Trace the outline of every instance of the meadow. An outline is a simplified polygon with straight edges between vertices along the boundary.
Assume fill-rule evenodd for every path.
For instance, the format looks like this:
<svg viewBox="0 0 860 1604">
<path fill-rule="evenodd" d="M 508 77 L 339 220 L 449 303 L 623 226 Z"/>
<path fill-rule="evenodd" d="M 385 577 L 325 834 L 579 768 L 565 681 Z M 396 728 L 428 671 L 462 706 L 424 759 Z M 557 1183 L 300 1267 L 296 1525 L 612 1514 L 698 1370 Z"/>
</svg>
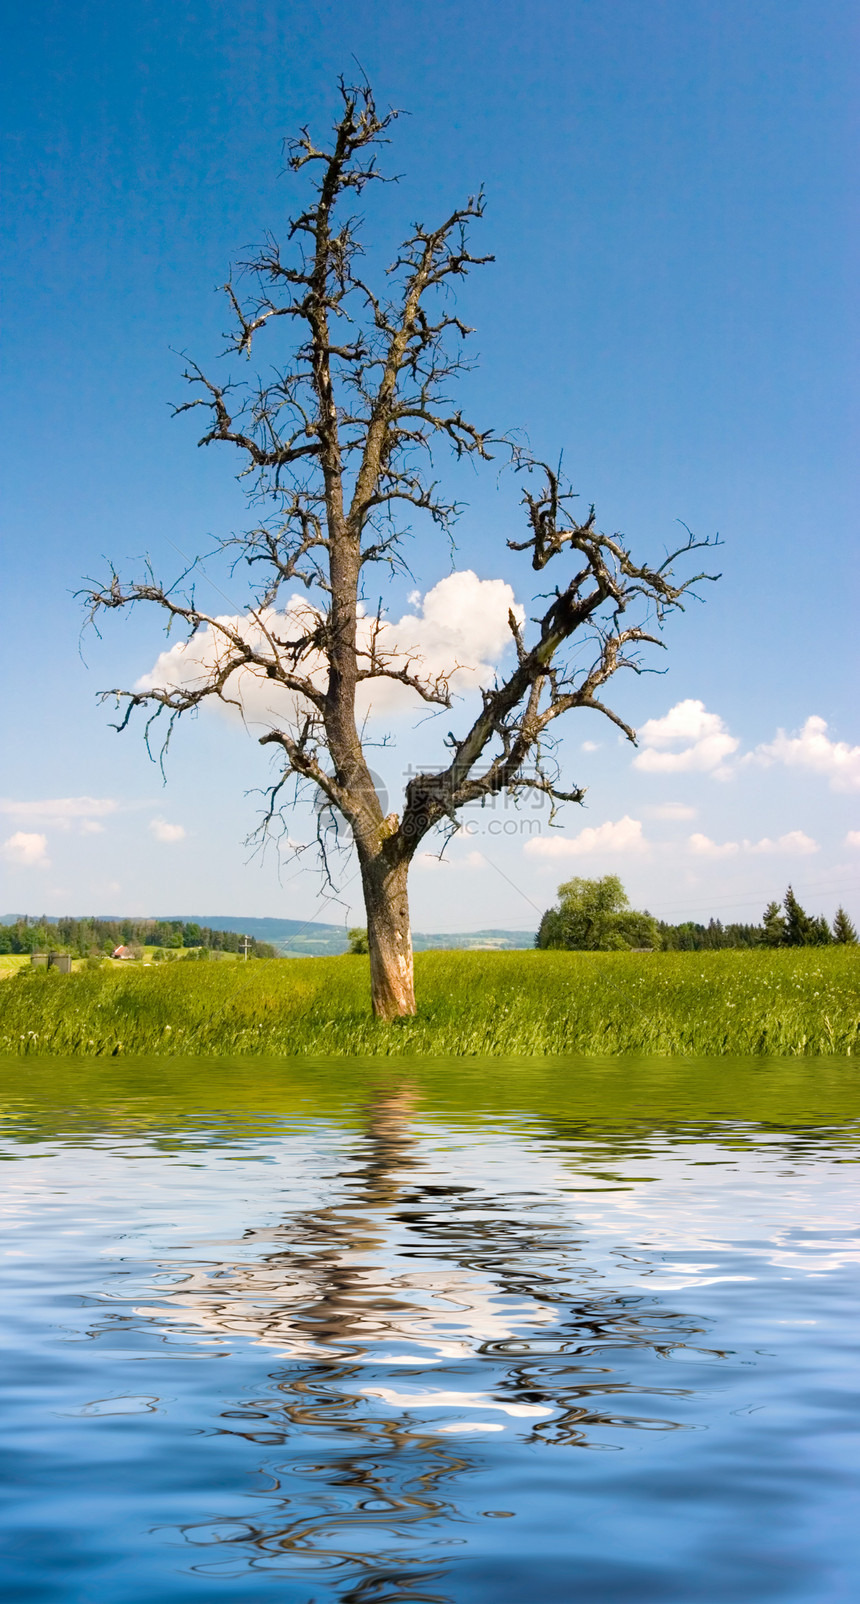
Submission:
<svg viewBox="0 0 860 1604">
<path fill-rule="evenodd" d="M 852 1055 L 860 1051 L 860 949 L 843 947 L 698 953 L 428 952 L 416 955 L 417 1017 L 384 1025 L 370 1016 L 368 960 L 360 957 L 222 964 L 108 965 L 67 975 L 24 969 L 0 986 L 0 1054 L 192 1056 L 250 1055 L 328 1058 L 429 1055 L 449 1057 L 648 1054 L 696 1056 L 797 1055 Z"/>
</svg>

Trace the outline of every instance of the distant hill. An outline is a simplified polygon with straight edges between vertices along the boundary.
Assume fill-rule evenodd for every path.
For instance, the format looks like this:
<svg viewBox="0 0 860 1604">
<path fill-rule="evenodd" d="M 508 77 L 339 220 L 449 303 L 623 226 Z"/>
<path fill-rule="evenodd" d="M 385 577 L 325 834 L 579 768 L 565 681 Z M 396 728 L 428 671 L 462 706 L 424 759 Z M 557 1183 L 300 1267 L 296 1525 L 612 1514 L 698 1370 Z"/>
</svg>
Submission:
<svg viewBox="0 0 860 1604">
<path fill-rule="evenodd" d="M 493 929 L 487 929 L 466 933 L 413 933 L 413 946 L 416 951 L 429 950 L 516 950 L 533 948 L 536 934 L 530 931 L 517 931 Z"/>
<path fill-rule="evenodd" d="M 346 952 L 348 943 L 344 926 L 320 922 L 285 919 L 205 915 L 171 914 L 152 917 L 169 921 L 193 922 L 211 929 L 235 932 L 272 944 L 282 955 L 291 957 L 337 955 Z M 510 950 L 531 948 L 534 944 L 534 932 L 491 929 L 463 933 L 413 933 L 414 950 Z M 0 915 L 0 924 L 12 924 L 22 915 Z M 125 916 L 110 914 L 96 917 L 119 921 Z M 57 922 L 53 917 L 47 917 L 47 923 Z"/>
<path fill-rule="evenodd" d="M 272 944 L 285 956 L 337 955 L 346 952 L 348 945 L 345 926 L 319 922 L 268 918 L 237 918 L 212 915 L 180 915 L 158 916 L 203 924 L 213 929 L 235 931 Z M 467 933 L 431 933 L 413 932 L 413 946 L 416 951 L 462 949 L 509 950 L 531 948 L 534 944 L 534 933 L 504 930 L 481 930 Z"/>
<path fill-rule="evenodd" d="M 221 916 L 201 917 L 173 914 L 157 916 L 170 920 L 194 921 L 215 930 L 233 931 L 271 944 L 284 955 L 306 956 L 335 954 L 347 951 L 348 943 L 343 925 L 330 924 L 287 919 Z"/>
</svg>

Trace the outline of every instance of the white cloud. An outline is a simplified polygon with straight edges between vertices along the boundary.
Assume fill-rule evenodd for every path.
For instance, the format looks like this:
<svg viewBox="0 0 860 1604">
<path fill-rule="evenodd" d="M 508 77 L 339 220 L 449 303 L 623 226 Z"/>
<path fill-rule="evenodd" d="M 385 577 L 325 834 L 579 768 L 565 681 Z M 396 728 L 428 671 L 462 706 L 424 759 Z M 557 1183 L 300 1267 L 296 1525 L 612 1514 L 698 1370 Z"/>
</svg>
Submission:
<svg viewBox="0 0 860 1604">
<path fill-rule="evenodd" d="M 747 761 L 755 761 L 768 765 L 775 762 L 791 767 L 802 768 L 829 778 L 831 788 L 836 791 L 860 790 L 860 745 L 850 746 L 844 742 L 833 742 L 828 738 L 826 720 L 814 714 L 807 719 L 799 735 L 789 736 L 781 728 L 772 742 L 759 745 L 748 757 Z"/>
<path fill-rule="evenodd" d="M 408 601 L 416 609 L 397 620 L 383 619 L 375 635 L 376 652 L 398 669 L 406 668 L 426 682 L 446 674 L 453 692 L 462 695 L 492 682 L 495 666 L 512 642 L 508 619 L 510 610 L 522 624 L 525 610 L 516 603 L 512 587 L 502 580 L 482 580 L 468 569 L 449 575 L 421 597 L 414 591 Z M 181 642 L 161 654 L 150 672 L 139 679 L 135 689 L 200 688 L 230 649 L 223 630 L 230 630 L 252 645 L 268 663 L 288 658 L 287 645 L 315 628 L 319 615 L 305 596 L 293 595 L 281 612 L 269 608 L 258 613 L 219 617 L 220 630 L 209 625 L 187 642 Z M 297 698 L 268 678 L 264 668 L 241 669 L 231 676 L 226 691 L 250 723 L 272 726 L 296 716 Z M 357 698 L 359 717 L 410 713 L 425 706 L 416 692 L 392 679 L 379 678 L 362 683 Z M 323 654 L 309 648 L 302 656 L 298 671 L 322 689 L 327 676 Z M 359 620 L 359 649 L 368 652 L 376 620 L 365 616 Z"/>
<path fill-rule="evenodd" d="M 638 733 L 646 746 L 664 748 L 679 742 L 697 742 L 723 730 L 725 725 L 719 715 L 708 712 L 701 700 L 687 699 L 676 704 L 661 718 L 647 720 Z"/>
<path fill-rule="evenodd" d="M 43 823 L 66 829 L 77 823 L 83 833 L 96 833 L 104 827 L 97 821 L 117 811 L 118 805 L 112 798 L 77 797 L 31 800 L 0 799 L 0 813 L 28 823 Z"/>
<path fill-rule="evenodd" d="M 701 833 L 691 834 L 688 841 L 689 850 L 697 855 L 713 858 L 731 857 L 740 853 L 756 855 L 763 854 L 772 854 L 788 856 L 808 856 L 820 850 L 818 843 L 800 830 L 787 833 L 775 840 L 766 837 L 756 842 L 749 841 L 717 843 Z"/>
<path fill-rule="evenodd" d="M 175 843 L 185 838 L 186 832 L 183 826 L 176 824 L 172 824 L 160 818 L 156 818 L 150 822 L 149 829 L 158 841 L 164 843 Z"/>
<path fill-rule="evenodd" d="M 431 852 L 422 852 L 417 854 L 414 860 L 414 867 L 432 872 L 439 870 L 464 869 L 486 869 L 486 860 L 481 852 L 474 850 L 452 859 L 442 858 Z"/>
<path fill-rule="evenodd" d="M 684 821 L 694 819 L 697 815 L 697 809 L 684 803 L 667 802 L 649 807 L 645 809 L 650 817 L 666 820 L 676 820 Z"/>
<path fill-rule="evenodd" d="M 588 740 L 586 740 L 581 743 L 581 750 L 586 753 L 593 753 L 600 749 L 600 743 Z"/>
<path fill-rule="evenodd" d="M 860 848 L 860 831 L 849 831 L 846 836 L 845 843 L 848 847 Z"/>
<path fill-rule="evenodd" d="M 744 842 L 744 849 L 754 853 L 771 854 L 811 855 L 820 850 L 819 844 L 813 839 L 800 830 L 785 833 L 775 841 L 766 837 L 755 843 Z"/>
<path fill-rule="evenodd" d="M 608 854 L 644 851 L 648 845 L 643 834 L 641 821 L 625 816 L 617 822 L 608 821 L 598 827 L 586 827 L 576 837 L 568 838 L 556 834 L 529 839 L 524 849 L 526 855 L 546 859 L 581 856 L 601 853 Z"/>
<path fill-rule="evenodd" d="M 700 700 L 687 699 L 676 704 L 664 717 L 647 720 L 637 734 L 642 749 L 634 759 L 634 766 L 643 771 L 654 773 L 706 772 L 717 778 L 727 778 L 730 771 L 726 766 L 726 759 L 733 755 L 739 746 L 739 739 L 729 733 L 721 717 L 708 711 Z M 681 750 L 670 750 L 679 745 Z"/>
<path fill-rule="evenodd" d="M 719 857 L 726 857 L 735 855 L 741 850 L 738 842 L 727 842 L 718 844 L 702 833 L 694 833 L 689 836 L 688 847 L 695 854 L 712 858 Z"/>
<path fill-rule="evenodd" d="M 21 866 L 46 868 L 50 865 L 47 856 L 47 837 L 43 834 L 17 831 L 3 843 L 3 855 L 8 862 Z"/>
<path fill-rule="evenodd" d="M 647 720 L 639 732 L 640 751 L 634 759 L 634 767 L 653 773 L 706 772 L 719 779 L 728 778 L 732 771 L 727 761 L 738 751 L 739 740 L 731 735 L 719 715 L 709 712 L 700 700 L 688 699 L 678 703 L 662 718 Z M 757 763 L 767 767 L 776 763 L 818 774 L 828 779 L 833 790 L 843 792 L 860 790 L 860 746 L 829 739 L 827 720 L 817 715 L 808 717 L 799 734 L 789 735 L 780 728 L 773 741 L 760 744 L 740 760 L 744 764 Z"/>
</svg>

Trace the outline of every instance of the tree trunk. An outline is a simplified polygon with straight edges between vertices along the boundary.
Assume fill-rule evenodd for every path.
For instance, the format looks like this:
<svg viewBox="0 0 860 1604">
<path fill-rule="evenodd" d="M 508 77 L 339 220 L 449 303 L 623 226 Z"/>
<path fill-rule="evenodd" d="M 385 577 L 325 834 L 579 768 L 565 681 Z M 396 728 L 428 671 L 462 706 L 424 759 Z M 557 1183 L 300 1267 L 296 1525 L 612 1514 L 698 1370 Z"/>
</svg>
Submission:
<svg viewBox="0 0 860 1604">
<path fill-rule="evenodd" d="M 392 862 L 385 852 L 362 865 L 362 878 L 368 925 L 368 941 L 370 957 L 372 1006 L 375 1015 L 383 1020 L 415 1015 L 412 945 L 407 892 L 408 859 Z"/>
</svg>

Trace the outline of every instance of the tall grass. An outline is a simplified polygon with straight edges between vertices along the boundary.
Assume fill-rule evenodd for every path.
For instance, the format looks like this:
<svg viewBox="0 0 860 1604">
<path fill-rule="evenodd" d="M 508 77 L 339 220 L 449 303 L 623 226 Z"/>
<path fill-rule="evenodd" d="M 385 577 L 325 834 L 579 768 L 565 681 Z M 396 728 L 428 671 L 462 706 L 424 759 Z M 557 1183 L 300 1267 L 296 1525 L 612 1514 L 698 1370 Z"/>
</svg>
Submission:
<svg viewBox="0 0 860 1604">
<path fill-rule="evenodd" d="M 111 1055 L 244 1055 L 338 1057 L 409 1055 L 478 1056 L 650 1053 L 668 1055 L 851 1055 L 860 1051 L 860 951 L 847 948 L 640 954 L 426 952 L 415 958 L 419 1010 L 416 1018 L 385 1025 L 369 1016 L 367 959 L 342 958 L 221 965 L 107 968 L 65 976 L 46 971 L 21 974 L 0 986 L 0 1053 Z"/>
</svg>

